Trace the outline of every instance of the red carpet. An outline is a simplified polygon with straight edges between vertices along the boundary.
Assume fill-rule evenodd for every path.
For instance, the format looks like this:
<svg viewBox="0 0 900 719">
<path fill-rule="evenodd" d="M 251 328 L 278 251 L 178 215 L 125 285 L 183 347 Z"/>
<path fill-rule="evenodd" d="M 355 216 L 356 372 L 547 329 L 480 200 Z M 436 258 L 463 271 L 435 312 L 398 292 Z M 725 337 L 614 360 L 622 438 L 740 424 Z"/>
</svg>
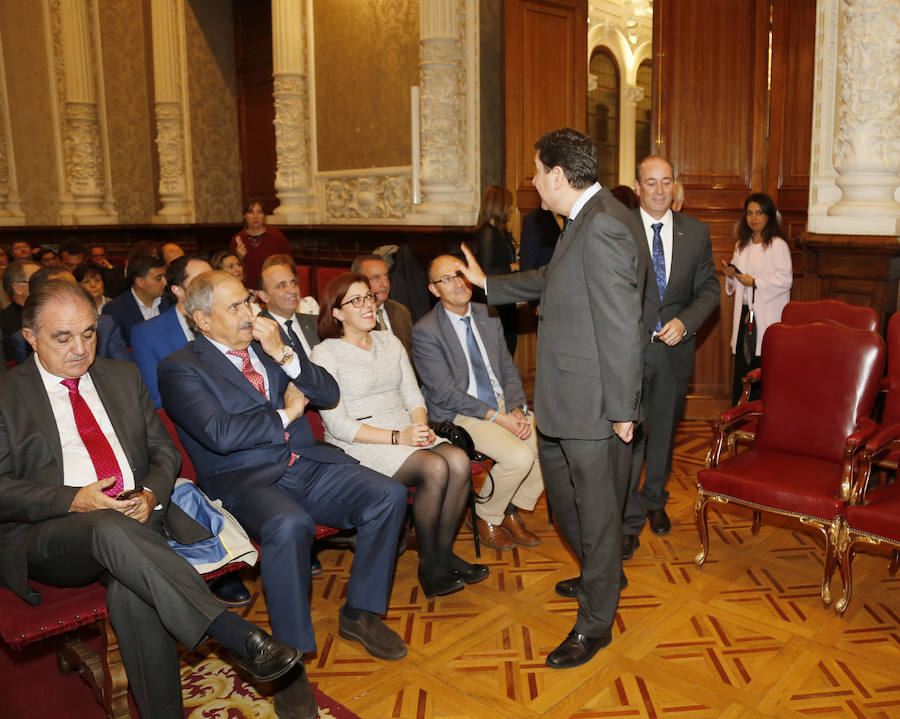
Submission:
<svg viewBox="0 0 900 719">
<path fill-rule="evenodd" d="M 14 652 L 0 642 L 0 716 L 4 719 L 103 719 L 104 714 L 87 685 L 76 675 L 62 675 L 58 672 L 52 640 Z M 247 684 L 215 653 L 191 653 L 184 651 L 181 655 L 185 717 L 200 716 L 212 719 L 256 719 L 275 715 L 269 699 L 260 695 L 253 686 Z M 315 689 L 320 716 L 332 719 L 359 719 L 356 715 L 328 696 Z M 130 698 L 132 717 L 138 718 L 137 709 Z"/>
</svg>

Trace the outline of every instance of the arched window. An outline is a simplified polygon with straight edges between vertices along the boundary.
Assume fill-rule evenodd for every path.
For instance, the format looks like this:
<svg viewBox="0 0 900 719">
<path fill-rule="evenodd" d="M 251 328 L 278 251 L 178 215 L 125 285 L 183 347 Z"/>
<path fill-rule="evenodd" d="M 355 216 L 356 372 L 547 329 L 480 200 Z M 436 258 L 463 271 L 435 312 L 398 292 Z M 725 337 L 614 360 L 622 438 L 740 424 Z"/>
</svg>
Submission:
<svg viewBox="0 0 900 719">
<path fill-rule="evenodd" d="M 636 76 L 636 86 L 643 90 L 643 99 L 637 103 L 635 118 L 635 166 L 637 167 L 643 158 L 651 153 L 652 139 L 652 66 L 650 60 L 644 60 L 639 67 Z"/>
<path fill-rule="evenodd" d="M 595 141 L 598 151 L 598 181 L 606 187 L 612 187 L 618 184 L 619 104 L 619 72 L 614 58 L 607 48 L 598 47 L 592 52 L 589 65 L 588 92 L 588 133 Z"/>
</svg>

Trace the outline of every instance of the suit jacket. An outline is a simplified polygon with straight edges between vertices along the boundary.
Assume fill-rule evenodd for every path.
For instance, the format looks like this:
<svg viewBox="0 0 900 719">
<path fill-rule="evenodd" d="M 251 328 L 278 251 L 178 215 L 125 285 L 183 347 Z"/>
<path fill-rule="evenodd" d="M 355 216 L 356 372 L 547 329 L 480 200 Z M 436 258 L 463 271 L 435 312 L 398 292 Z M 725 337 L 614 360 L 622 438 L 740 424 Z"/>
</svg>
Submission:
<svg viewBox="0 0 900 719">
<path fill-rule="evenodd" d="M 519 251 L 519 266 L 522 271 L 536 269 L 549 263 L 560 233 L 560 229 L 552 212 L 536 208 L 526 214 L 522 221 L 521 241 Z"/>
<path fill-rule="evenodd" d="M 124 339 L 116 323 L 111 317 L 101 315 L 97 316 L 97 340 L 96 355 L 103 358 L 130 362 L 132 358 L 125 343 Z M 20 329 L 11 338 L 13 352 L 12 359 L 19 363 L 25 362 L 32 353 L 32 348 L 25 339 Z"/>
<path fill-rule="evenodd" d="M 413 352 L 427 406 L 428 416 L 435 421 L 451 421 L 459 414 L 483 419 L 490 407 L 477 397 L 468 394 L 469 378 L 469 367 L 464 350 L 443 306 L 439 303 L 427 314 L 417 322 L 413 329 Z M 502 386 L 507 411 L 527 404 L 518 369 L 508 352 L 500 319 L 489 315 L 485 304 L 470 303 L 473 320 L 484 345 L 493 373 Z"/>
<path fill-rule="evenodd" d="M 111 316 L 119 327 L 127 345 L 131 348 L 131 332 L 133 327 L 145 321 L 132 292 L 129 290 L 124 292 L 103 307 L 102 314 Z M 164 294 L 159 307 L 160 314 L 170 307 L 170 302 Z"/>
<path fill-rule="evenodd" d="M 638 420 L 642 377 L 641 303 L 646 275 L 635 244 L 642 231 L 634 216 L 603 187 L 590 198 L 560 238 L 550 264 L 538 269 L 516 274 L 492 276 L 487 281 L 488 301 L 494 305 L 540 298 L 535 395 L 535 413 L 540 431 L 553 438 L 601 440 L 612 436 L 612 422 Z"/>
<path fill-rule="evenodd" d="M 407 354 L 411 361 L 413 356 L 413 344 L 412 340 L 413 324 L 410 310 L 404 305 L 392 299 L 387 299 L 383 306 L 384 310 L 388 317 L 393 333 L 400 340 L 407 352 Z"/>
<path fill-rule="evenodd" d="M 208 494 L 223 501 L 227 508 L 240 495 L 275 482 L 284 474 L 293 452 L 307 460 L 330 463 L 356 463 L 336 448 L 316 443 L 306 416 L 301 415 L 285 428 L 277 411 L 284 406 L 283 395 L 290 379 L 256 342 L 253 346 L 267 373 L 271 402 L 262 396 L 225 355 L 202 335 L 161 361 L 158 368 L 159 389 L 164 407 L 176 424 L 183 443 L 195 466 L 201 488 Z M 302 355 L 298 355 L 302 370 L 293 382 L 314 405 L 334 406 L 339 398 L 339 390 L 333 376 Z"/>
<path fill-rule="evenodd" d="M 177 307 L 172 307 L 156 317 L 135 326 L 132 331 L 132 358 L 138 367 L 156 408 L 162 408 L 162 403 L 158 387 L 157 368 L 162 358 L 184 347 L 187 341 L 177 315 L 178 311 Z"/>
<path fill-rule="evenodd" d="M 295 313 L 293 327 L 297 333 L 297 326 L 301 330 L 311 350 L 320 340 L 317 329 L 318 316 L 310 314 Z M 303 348 L 294 345 L 279 324 L 280 332 L 283 341 L 287 344 L 291 345 L 296 354 Z M 274 319 L 268 310 L 263 310 L 259 315 L 267 318 Z"/>
<path fill-rule="evenodd" d="M 40 602 L 39 596 L 27 586 L 27 543 L 36 524 L 46 520 L 66 516 L 79 487 L 64 486 L 62 451 L 51 406 L 34 357 L 0 377 L 0 581 L 32 604 Z M 191 543 L 210 535 L 174 505 L 169 506 L 169 499 L 180 464 L 180 454 L 157 416 L 137 369 L 133 364 L 97 358 L 89 372 L 131 466 L 135 482 L 151 488 L 164 509 L 167 529 L 182 543 Z"/>
<path fill-rule="evenodd" d="M 693 375 L 696 333 L 720 302 L 721 290 L 714 266 L 709 230 L 706 224 L 680 212 L 673 212 L 673 234 L 672 265 L 663 299 L 659 298 L 650 252 L 639 209 L 631 211 L 641 227 L 638 248 L 649 270 L 643 302 L 644 330 L 648 337 L 655 329 L 658 318 L 663 325 L 675 316 L 684 323 L 687 335 L 681 342 L 673 347 L 662 345 L 671 370 L 675 376 L 684 379 Z"/>
</svg>

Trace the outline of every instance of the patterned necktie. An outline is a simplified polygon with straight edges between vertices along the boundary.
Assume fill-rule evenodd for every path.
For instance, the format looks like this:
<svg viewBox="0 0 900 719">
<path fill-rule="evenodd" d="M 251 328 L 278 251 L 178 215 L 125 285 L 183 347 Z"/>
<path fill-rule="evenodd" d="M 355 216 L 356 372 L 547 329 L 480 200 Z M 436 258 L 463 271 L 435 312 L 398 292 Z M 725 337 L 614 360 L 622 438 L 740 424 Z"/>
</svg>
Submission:
<svg viewBox="0 0 900 719">
<path fill-rule="evenodd" d="M 106 495 L 115 497 L 124 490 L 124 483 L 121 469 L 110 444 L 100 427 L 86 402 L 79 392 L 80 377 L 64 379 L 60 383 L 67 387 L 77 429 L 93 464 L 98 480 L 115 477 L 117 482 L 110 488 L 103 491 Z"/>
<path fill-rule="evenodd" d="M 383 317 L 383 308 L 378 308 L 376 315 L 376 330 L 382 331 L 386 330 L 386 328 Z"/>
<path fill-rule="evenodd" d="M 246 348 L 242 350 L 228 350 L 227 354 L 241 358 L 243 363 L 240 371 L 263 396 L 264 398 L 268 399 L 265 389 L 265 384 L 263 376 L 254 368 L 250 360 L 249 352 Z"/>
<path fill-rule="evenodd" d="M 484 360 L 475 338 L 471 325 L 471 318 L 467 316 L 462 319 L 466 326 L 466 339 L 468 352 L 476 383 L 477 397 L 494 409 L 499 409 Z"/>
<path fill-rule="evenodd" d="M 664 223 L 655 223 L 651 225 L 653 232 L 652 258 L 660 300 L 662 301 L 666 288 L 666 270 L 665 259 L 661 236 L 661 229 Z M 661 317 L 657 321 L 656 331 L 659 332 L 662 328 Z"/>
<path fill-rule="evenodd" d="M 290 344 L 297 355 L 306 356 L 302 343 L 292 327 L 293 319 L 286 319 L 285 324 L 286 332 L 288 336 Z"/>
<path fill-rule="evenodd" d="M 247 348 L 242 350 L 228 350 L 227 354 L 241 358 L 243 363 L 241 369 L 242 373 L 258 391 L 262 394 L 264 398 L 268 399 L 265 389 L 264 378 L 252 365 Z M 295 462 L 298 455 L 292 452 L 288 466 L 292 466 Z M 284 436 L 285 441 L 289 443 L 290 438 L 290 434 L 285 431 Z"/>
</svg>

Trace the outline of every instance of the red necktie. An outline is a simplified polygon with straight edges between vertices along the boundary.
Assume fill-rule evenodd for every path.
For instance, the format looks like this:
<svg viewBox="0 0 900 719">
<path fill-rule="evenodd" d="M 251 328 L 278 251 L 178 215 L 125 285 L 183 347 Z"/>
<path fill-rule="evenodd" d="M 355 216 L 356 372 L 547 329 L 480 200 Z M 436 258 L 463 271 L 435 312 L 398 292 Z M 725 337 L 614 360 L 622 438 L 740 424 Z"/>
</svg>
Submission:
<svg viewBox="0 0 900 719">
<path fill-rule="evenodd" d="M 60 383 L 67 387 L 77 429 L 93 464 L 98 480 L 112 477 L 116 477 L 116 482 L 111 488 L 104 490 L 105 494 L 114 497 L 124 490 L 124 483 L 121 469 L 110 444 L 100 427 L 86 402 L 79 392 L 78 388 L 81 377 L 64 379 Z"/>
<path fill-rule="evenodd" d="M 253 367 L 249 357 L 249 352 L 246 348 L 242 350 L 228 350 L 227 354 L 238 357 L 243 361 L 241 372 L 262 395 L 267 399 L 263 376 Z M 288 466 L 292 466 L 299 456 L 292 452 L 290 461 Z M 290 436 L 288 432 L 284 432 L 285 442 L 289 442 Z"/>
</svg>

